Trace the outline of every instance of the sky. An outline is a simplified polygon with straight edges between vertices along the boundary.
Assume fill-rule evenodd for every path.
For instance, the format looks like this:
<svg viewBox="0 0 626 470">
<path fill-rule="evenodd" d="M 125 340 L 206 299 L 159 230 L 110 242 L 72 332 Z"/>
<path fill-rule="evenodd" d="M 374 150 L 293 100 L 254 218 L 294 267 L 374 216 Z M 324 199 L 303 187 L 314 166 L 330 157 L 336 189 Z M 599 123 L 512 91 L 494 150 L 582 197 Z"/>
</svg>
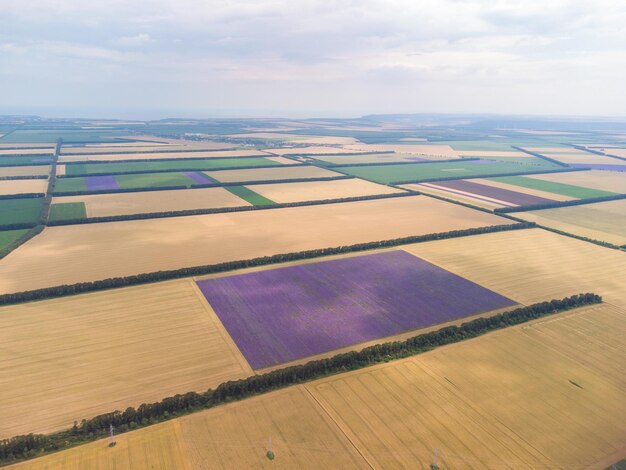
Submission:
<svg viewBox="0 0 626 470">
<path fill-rule="evenodd" d="M 350 117 L 378 113 L 477 113 L 626 116 L 626 2 L 622 0 L 573 1 L 569 0 L 363 0 L 359 1 L 307 0 L 245 1 L 187 0 L 0 0 L 0 114 L 27 113 L 45 116 L 142 118 L 248 116 L 321 117 Z"/>
</svg>

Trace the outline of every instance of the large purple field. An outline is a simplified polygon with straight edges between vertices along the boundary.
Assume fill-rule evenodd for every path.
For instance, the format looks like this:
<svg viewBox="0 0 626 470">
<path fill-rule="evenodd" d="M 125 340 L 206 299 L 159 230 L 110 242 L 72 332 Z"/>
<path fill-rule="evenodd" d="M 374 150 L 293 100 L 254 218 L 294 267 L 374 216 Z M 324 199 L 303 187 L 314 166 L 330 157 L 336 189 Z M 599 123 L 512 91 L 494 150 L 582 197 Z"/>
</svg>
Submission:
<svg viewBox="0 0 626 470">
<path fill-rule="evenodd" d="M 85 176 L 86 189 L 89 191 L 109 190 L 116 189 L 120 189 L 115 176 Z"/>
<path fill-rule="evenodd" d="M 243 354 L 253 368 L 257 369 L 295 360 L 370 340 L 381 338 L 479 313 L 513 305 L 513 301 L 403 251 L 394 251 L 294 266 L 200 281 L 198 285 Z"/>
<path fill-rule="evenodd" d="M 192 180 L 196 183 L 198 184 L 209 185 L 214 185 L 215 183 L 208 178 L 210 177 L 198 172 L 188 171 L 183 173 L 184 175 Z"/>
<path fill-rule="evenodd" d="M 453 180 L 449 181 L 438 181 L 433 183 L 437 185 L 455 190 L 471 193 L 490 198 L 496 199 L 520 206 L 545 204 L 554 202 L 554 200 L 540 197 L 515 191 L 495 187 L 466 180 Z"/>
</svg>

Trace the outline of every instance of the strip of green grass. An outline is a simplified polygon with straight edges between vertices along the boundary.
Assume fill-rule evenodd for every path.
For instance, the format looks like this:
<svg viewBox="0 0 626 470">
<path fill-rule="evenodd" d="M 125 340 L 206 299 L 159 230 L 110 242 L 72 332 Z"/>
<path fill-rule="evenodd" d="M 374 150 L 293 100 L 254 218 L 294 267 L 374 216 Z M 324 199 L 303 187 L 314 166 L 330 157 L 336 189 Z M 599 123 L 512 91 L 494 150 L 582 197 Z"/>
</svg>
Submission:
<svg viewBox="0 0 626 470">
<path fill-rule="evenodd" d="M 53 221 L 81 219 L 86 218 L 86 208 L 84 202 L 74 202 L 70 203 L 60 203 L 52 204 L 50 208 L 49 220 Z"/>
<path fill-rule="evenodd" d="M 578 186 L 541 180 L 533 178 L 528 178 L 521 176 L 510 176 L 506 177 L 490 178 L 494 181 L 526 188 L 539 190 L 565 196 L 582 199 L 611 196 L 616 195 L 616 193 Z"/>
<path fill-rule="evenodd" d="M 76 177 L 72 178 L 57 178 L 55 181 L 54 192 L 65 192 L 82 191 L 86 191 L 86 183 L 84 177 Z"/>
<path fill-rule="evenodd" d="M 66 174 L 74 176 L 96 174 L 107 174 L 143 171 L 147 173 L 152 171 L 201 170 L 208 170 L 224 168 L 267 166 L 281 166 L 282 164 L 268 159 L 264 157 L 239 157 L 235 158 L 218 158 L 191 160 L 149 161 L 144 161 L 113 163 L 100 163 L 78 164 L 66 165 Z"/>
<path fill-rule="evenodd" d="M 165 187 L 180 186 L 189 187 L 198 183 L 180 172 L 169 172 L 165 173 L 150 173 L 119 175 L 115 177 L 121 189 L 135 189 L 146 188 Z"/>
<path fill-rule="evenodd" d="M 511 173 L 524 172 L 539 172 L 562 168 L 547 161 L 537 158 L 529 158 L 527 163 L 497 161 L 491 164 L 480 164 L 469 161 L 434 163 L 416 163 L 370 166 L 344 166 L 332 168 L 342 172 L 376 182 L 385 184 L 404 181 L 420 181 L 437 179 L 464 178 L 476 176 L 488 176 Z"/>
<path fill-rule="evenodd" d="M 0 226 L 4 225 L 21 224 L 31 223 L 36 224 L 39 219 L 44 198 L 25 198 L 21 199 L 7 199 L 0 201 Z"/>
<path fill-rule="evenodd" d="M 17 230 L 0 231 L 0 250 L 4 249 L 4 248 L 18 239 L 27 233 L 29 229 L 21 229 Z"/>
<path fill-rule="evenodd" d="M 241 198 L 255 206 L 271 205 L 276 204 L 274 201 L 270 200 L 259 194 L 251 190 L 245 186 L 226 186 L 225 189 Z"/>
</svg>

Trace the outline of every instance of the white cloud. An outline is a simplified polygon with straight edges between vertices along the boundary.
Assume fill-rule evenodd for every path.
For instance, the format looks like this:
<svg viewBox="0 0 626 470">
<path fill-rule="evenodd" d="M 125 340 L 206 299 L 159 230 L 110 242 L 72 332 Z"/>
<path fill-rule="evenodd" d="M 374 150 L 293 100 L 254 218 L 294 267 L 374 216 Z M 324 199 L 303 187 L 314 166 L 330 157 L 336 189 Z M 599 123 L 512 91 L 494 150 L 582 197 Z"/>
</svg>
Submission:
<svg viewBox="0 0 626 470">
<path fill-rule="evenodd" d="M 115 45 L 126 47 L 138 47 L 146 45 L 155 41 L 149 36 L 151 35 L 144 33 L 140 33 L 133 36 L 125 36 L 117 38 L 112 41 Z"/>
</svg>

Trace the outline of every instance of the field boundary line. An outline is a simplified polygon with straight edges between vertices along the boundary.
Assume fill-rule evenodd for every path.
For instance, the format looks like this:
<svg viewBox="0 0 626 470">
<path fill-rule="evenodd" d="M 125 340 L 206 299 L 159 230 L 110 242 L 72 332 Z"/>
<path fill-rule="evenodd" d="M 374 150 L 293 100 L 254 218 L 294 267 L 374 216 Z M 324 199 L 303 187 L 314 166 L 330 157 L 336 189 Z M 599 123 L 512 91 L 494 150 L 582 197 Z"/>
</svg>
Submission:
<svg viewBox="0 0 626 470">
<path fill-rule="evenodd" d="M 331 414 L 327 409 L 309 389 L 309 384 L 301 384 L 300 386 L 304 389 L 306 394 L 311 402 L 322 411 L 326 421 L 333 424 L 349 442 L 357 453 L 361 456 L 364 461 L 372 470 L 378 467 L 372 464 L 368 458 L 355 443 L 351 431 L 347 432 L 344 428 Z"/>
</svg>

